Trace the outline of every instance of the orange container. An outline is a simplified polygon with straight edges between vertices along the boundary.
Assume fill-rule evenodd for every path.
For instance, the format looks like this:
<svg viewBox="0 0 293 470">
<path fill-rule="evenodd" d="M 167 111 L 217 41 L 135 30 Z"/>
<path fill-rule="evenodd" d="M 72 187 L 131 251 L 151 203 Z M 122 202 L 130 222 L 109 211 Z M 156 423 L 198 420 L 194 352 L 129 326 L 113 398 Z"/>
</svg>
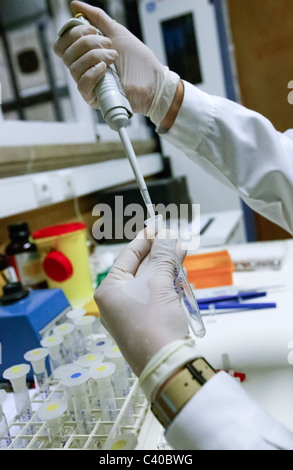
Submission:
<svg viewBox="0 0 293 470">
<path fill-rule="evenodd" d="M 219 251 L 193 255 L 189 255 L 186 257 L 183 265 L 186 269 L 189 282 L 194 285 L 194 287 L 198 289 L 231 285 L 233 284 L 233 274 L 234 266 L 228 250 L 223 250 Z"/>
</svg>

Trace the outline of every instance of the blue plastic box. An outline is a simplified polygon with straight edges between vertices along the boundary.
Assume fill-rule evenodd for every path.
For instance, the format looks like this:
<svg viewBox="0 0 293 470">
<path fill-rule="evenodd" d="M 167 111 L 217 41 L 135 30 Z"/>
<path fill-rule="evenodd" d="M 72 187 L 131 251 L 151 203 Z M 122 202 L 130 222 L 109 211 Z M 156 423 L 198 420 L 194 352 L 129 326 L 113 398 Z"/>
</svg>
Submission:
<svg viewBox="0 0 293 470">
<path fill-rule="evenodd" d="M 29 295 L 21 300 L 6 306 L 0 306 L 0 382 L 6 382 L 3 378 L 3 371 L 7 368 L 20 363 L 25 363 L 24 355 L 28 350 L 41 347 L 40 341 L 53 327 L 57 322 L 64 321 L 66 317 L 66 313 L 71 307 L 69 302 L 61 289 L 45 289 L 43 290 L 32 290 Z M 32 367 L 27 377 L 29 380 L 33 380 L 33 373 Z M 48 373 L 50 373 L 49 367 L 47 362 Z"/>
</svg>

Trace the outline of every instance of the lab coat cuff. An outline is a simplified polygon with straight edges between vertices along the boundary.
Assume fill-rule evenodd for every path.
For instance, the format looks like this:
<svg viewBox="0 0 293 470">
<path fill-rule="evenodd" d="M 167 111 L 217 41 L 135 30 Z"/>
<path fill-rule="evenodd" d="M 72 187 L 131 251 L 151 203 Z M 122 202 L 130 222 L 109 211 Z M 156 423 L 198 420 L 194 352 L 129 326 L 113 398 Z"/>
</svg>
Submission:
<svg viewBox="0 0 293 470">
<path fill-rule="evenodd" d="M 184 88 L 184 96 L 182 104 L 172 128 L 167 132 L 159 126 L 155 130 L 169 142 L 177 147 L 197 149 L 205 138 L 214 119 L 215 113 L 215 101 L 212 96 L 198 89 L 198 88 L 183 80 Z"/>
<path fill-rule="evenodd" d="M 165 346 L 157 353 L 153 357 L 148 363 L 142 372 L 139 379 L 140 387 L 144 392 L 149 402 L 151 402 L 156 393 L 160 387 L 168 378 L 171 374 L 187 363 L 195 359 L 199 354 L 196 349 L 194 340 L 191 338 L 184 340 L 178 340 Z"/>
</svg>

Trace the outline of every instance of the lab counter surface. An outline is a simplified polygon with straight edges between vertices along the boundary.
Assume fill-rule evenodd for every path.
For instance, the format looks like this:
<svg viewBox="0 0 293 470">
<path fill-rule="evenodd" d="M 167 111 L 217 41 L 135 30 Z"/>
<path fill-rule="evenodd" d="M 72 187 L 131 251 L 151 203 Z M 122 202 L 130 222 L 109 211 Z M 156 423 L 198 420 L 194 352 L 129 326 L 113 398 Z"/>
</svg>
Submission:
<svg viewBox="0 0 293 470">
<path fill-rule="evenodd" d="M 242 384 L 249 394 L 275 418 L 293 431 L 293 402 L 292 398 L 293 386 L 293 239 L 282 241 L 231 245 L 220 247 L 228 250 L 234 259 L 243 259 L 245 255 L 249 258 L 260 256 L 264 258 L 278 257 L 281 261 L 278 269 L 263 268 L 258 270 L 233 273 L 233 286 L 218 288 L 213 291 L 219 294 L 233 290 L 256 290 L 267 291 L 266 302 L 276 302 L 276 308 L 254 310 L 218 312 L 203 316 L 206 329 L 206 334 L 204 338 L 196 339 L 198 350 L 215 368 L 227 370 L 231 374 L 236 372 L 245 374 L 245 379 Z M 136 448 L 137 450 L 170 449 L 164 438 L 163 429 L 148 409 L 140 428 Z M 4 410 L 10 420 L 13 414 L 13 400 L 10 396 L 4 404 Z M 197 299 L 210 293 L 206 290 L 196 291 Z M 213 251 L 209 248 L 201 251 Z M 260 303 L 263 299 L 257 299 Z"/>
</svg>

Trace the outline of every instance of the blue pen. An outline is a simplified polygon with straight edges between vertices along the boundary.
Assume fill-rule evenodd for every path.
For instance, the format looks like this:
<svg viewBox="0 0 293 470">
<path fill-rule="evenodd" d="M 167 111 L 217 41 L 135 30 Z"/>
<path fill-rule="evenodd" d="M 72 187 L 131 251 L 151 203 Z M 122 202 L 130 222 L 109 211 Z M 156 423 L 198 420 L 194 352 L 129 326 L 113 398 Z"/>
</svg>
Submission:
<svg viewBox="0 0 293 470">
<path fill-rule="evenodd" d="M 276 308 L 276 303 L 271 302 L 265 303 L 251 303 L 231 302 L 214 302 L 216 303 L 211 303 L 199 304 L 199 309 L 202 310 L 231 310 L 236 309 L 241 310 L 239 309 L 252 310 L 259 309 L 272 308 Z"/>
<path fill-rule="evenodd" d="M 232 300 L 237 301 L 246 300 L 265 296 L 268 294 L 264 291 L 262 292 L 239 292 L 236 294 L 217 296 L 219 297 L 213 297 L 198 299 L 198 304 L 202 305 L 203 304 L 216 303 L 224 301 L 228 301 Z"/>
</svg>

